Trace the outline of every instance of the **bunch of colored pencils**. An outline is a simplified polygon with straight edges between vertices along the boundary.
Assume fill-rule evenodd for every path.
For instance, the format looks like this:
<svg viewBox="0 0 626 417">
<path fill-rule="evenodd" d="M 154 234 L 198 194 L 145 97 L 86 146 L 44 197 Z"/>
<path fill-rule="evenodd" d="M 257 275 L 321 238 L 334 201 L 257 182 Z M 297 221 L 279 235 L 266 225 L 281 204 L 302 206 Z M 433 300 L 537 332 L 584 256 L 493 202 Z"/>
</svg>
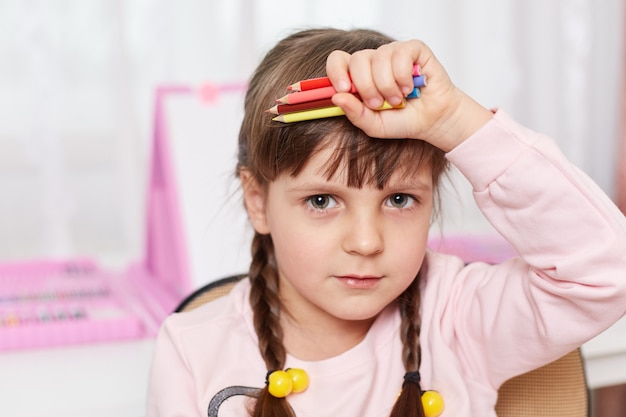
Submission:
<svg viewBox="0 0 626 417">
<path fill-rule="evenodd" d="M 332 96 L 337 93 L 327 76 L 300 81 L 287 87 L 290 93 L 276 100 L 276 105 L 266 111 L 269 113 L 277 115 L 273 120 L 285 123 L 289 123 L 344 115 L 343 110 L 332 103 Z M 420 74 L 418 65 L 414 65 L 413 71 L 414 91 L 405 98 L 418 98 L 420 95 L 420 88 L 426 85 L 426 80 L 424 76 Z M 400 104 L 395 107 L 386 102 L 377 110 L 383 110 L 406 107 L 406 99 Z M 357 96 L 356 90 L 353 85 L 351 92 Z"/>
</svg>

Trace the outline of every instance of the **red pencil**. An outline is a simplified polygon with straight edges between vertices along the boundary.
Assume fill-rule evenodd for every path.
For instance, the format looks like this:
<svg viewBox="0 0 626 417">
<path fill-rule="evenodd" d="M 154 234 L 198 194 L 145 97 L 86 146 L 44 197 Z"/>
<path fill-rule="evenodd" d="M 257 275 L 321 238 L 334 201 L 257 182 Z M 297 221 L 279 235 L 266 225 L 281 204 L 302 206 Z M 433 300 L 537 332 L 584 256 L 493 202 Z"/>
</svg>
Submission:
<svg viewBox="0 0 626 417">
<path fill-rule="evenodd" d="M 317 77 L 319 78 L 314 78 L 300 81 L 287 87 L 288 90 L 295 91 L 303 91 L 332 86 L 332 85 L 328 77 Z"/>
<path fill-rule="evenodd" d="M 317 77 L 319 78 L 314 78 L 300 81 L 291 85 L 287 87 L 288 90 L 293 91 L 305 91 L 327 87 L 333 86 L 328 77 Z M 420 76 L 420 68 L 418 64 L 414 64 L 413 69 L 413 76 Z"/>
</svg>

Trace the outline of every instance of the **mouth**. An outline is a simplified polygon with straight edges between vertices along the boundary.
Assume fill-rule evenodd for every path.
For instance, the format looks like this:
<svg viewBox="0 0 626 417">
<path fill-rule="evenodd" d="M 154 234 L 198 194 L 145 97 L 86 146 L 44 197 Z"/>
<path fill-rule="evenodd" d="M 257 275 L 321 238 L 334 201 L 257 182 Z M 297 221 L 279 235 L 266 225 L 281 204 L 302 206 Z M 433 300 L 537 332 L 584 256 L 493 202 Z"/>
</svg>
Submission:
<svg viewBox="0 0 626 417">
<path fill-rule="evenodd" d="M 370 276 L 348 275 L 344 275 L 340 276 L 336 276 L 336 279 L 342 283 L 345 287 L 356 289 L 369 289 L 374 287 L 382 280 L 383 276 Z"/>
</svg>

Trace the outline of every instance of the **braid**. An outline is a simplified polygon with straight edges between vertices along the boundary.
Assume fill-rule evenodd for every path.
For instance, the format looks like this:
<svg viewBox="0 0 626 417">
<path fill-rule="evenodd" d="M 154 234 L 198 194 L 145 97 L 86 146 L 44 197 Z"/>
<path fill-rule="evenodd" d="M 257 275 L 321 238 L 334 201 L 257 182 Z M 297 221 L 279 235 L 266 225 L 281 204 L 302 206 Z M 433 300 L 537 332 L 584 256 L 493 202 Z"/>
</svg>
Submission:
<svg viewBox="0 0 626 417">
<path fill-rule="evenodd" d="M 421 348 L 419 340 L 421 325 L 419 311 L 421 295 L 419 289 L 419 273 L 418 276 L 405 291 L 400 298 L 400 312 L 402 320 L 400 330 L 400 335 L 403 345 L 403 353 L 402 355 L 403 363 L 407 372 L 418 371 L 421 363 Z"/>
<path fill-rule="evenodd" d="M 419 369 L 421 362 L 421 350 L 419 336 L 420 336 L 421 320 L 419 312 L 421 295 L 419 288 L 421 271 L 410 285 L 399 298 L 399 306 L 401 318 L 400 335 L 403 345 L 402 359 L 406 370 L 405 381 L 402 386 L 402 390 L 390 414 L 390 417 L 424 417 L 424 411 L 421 399 L 422 392 L 419 380 Z"/>
<path fill-rule="evenodd" d="M 283 369 L 286 361 L 286 351 L 282 343 L 283 332 L 279 322 L 280 306 L 278 295 L 278 276 L 275 263 L 273 244 L 270 235 L 263 235 L 255 233 L 252 244 L 252 259 L 249 274 L 251 285 L 250 301 L 254 316 L 254 325 L 259 341 L 259 349 L 268 370 Z M 277 398 L 268 393 L 267 386 L 260 391 L 254 408 L 251 412 L 251 417 L 295 417 L 292 410 L 285 398 Z"/>
<path fill-rule="evenodd" d="M 282 344 L 283 333 L 279 323 L 279 316 L 280 308 L 278 296 L 278 278 L 275 266 L 273 251 L 273 244 L 270 236 L 256 233 L 252 243 L 252 259 L 249 274 L 251 285 L 250 303 L 254 312 L 254 325 L 259 341 L 259 348 L 266 363 L 267 369 L 282 369 L 286 356 L 285 350 Z"/>
</svg>

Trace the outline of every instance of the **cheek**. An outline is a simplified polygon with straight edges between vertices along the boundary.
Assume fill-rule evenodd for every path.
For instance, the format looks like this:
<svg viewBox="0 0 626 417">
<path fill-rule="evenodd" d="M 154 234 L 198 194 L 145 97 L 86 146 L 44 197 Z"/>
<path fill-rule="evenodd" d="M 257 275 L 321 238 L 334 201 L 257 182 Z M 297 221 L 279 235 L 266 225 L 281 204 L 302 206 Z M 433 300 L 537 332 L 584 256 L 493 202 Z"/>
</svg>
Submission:
<svg viewBox="0 0 626 417">
<path fill-rule="evenodd" d="M 286 207 L 282 206 L 278 207 L 274 206 L 268 213 L 268 222 L 270 231 L 278 257 L 279 253 L 283 255 L 281 261 L 295 263 L 296 261 L 309 263 L 310 257 L 315 257 L 319 258 L 327 250 L 333 235 L 331 228 L 325 227 L 318 222 L 312 222 L 300 213 L 300 209 L 291 207 Z"/>
<path fill-rule="evenodd" d="M 272 234 L 275 247 L 277 261 L 281 269 L 293 271 L 295 269 L 310 269 L 316 266 L 320 266 L 327 257 L 328 245 L 324 240 L 322 235 L 318 231 L 310 232 L 300 229 L 296 229 L 297 225 L 287 225 L 287 224 L 276 230 L 275 228 Z"/>
<path fill-rule="evenodd" d="M 405 268 L 409 271 L 417 273 L 422 263 L 426 251 L 428 236 L 428 222 L 418 222 L 411 227 L 399 228 L 395 230 L 395 238 L 387 240 L 386 249 L 392 251 L 396 260 L 401 268 Z"/>
<path fill-rule="evenodd" d="M 420 267 L 424 257 L 425 253 L 426 243 L 421 241 L 416 241 L 415 239 L 406 242 L 408 243 L 395 248 L 396 257 L 406 268 L 418 270 Z M 407 242 L 413 242 L 410 244 Z"/>
</svg>

